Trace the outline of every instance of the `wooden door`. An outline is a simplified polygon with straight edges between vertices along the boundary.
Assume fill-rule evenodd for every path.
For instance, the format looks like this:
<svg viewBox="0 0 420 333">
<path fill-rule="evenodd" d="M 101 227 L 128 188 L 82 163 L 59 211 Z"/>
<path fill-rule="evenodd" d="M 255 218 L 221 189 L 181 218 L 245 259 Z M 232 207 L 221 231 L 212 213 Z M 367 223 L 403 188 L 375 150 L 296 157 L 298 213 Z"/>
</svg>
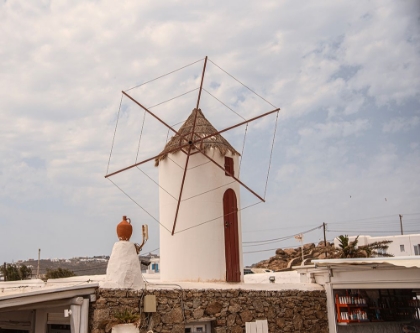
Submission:
<svg viewBox="0 0 420 333">
<path fill-rule="evenodd" d="M 235 192 L 231 189 L 229 189 L 224 193 L 223 200 L 224 226 L 225 244 L 226 275 L 226 282 L 240 282 L 241 276 L 240 270 L 239 249 L 238 219 L 237 199 Z"/>
</svg>

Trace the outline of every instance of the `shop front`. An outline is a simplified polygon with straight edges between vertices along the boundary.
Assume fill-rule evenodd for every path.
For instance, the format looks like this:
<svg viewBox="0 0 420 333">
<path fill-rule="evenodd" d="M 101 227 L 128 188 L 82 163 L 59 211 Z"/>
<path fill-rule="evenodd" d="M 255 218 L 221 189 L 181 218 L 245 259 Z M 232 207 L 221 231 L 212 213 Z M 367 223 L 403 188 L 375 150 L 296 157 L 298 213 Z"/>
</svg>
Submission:
<svg viewBox="0 0 420 333">
<path fill-rule="evenodd" d="M 420 332 L 420 258 L 412 257 L 401 257 L 397 258 L 336 259 L 314 260 L 313 265 L 297 268 L 302 277 L 302 281 L 313 281 L 324 286 L 327 294 L 327 302 L 329 325 L 329 332 L 334 333 L 407 332 Z"/>
</svg>

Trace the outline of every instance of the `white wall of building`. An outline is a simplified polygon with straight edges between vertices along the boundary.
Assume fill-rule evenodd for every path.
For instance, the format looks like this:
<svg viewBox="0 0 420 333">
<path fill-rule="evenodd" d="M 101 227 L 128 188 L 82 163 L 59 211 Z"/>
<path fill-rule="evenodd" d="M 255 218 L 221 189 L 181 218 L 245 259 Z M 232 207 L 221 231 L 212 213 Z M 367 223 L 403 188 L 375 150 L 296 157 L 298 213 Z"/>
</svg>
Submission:
<svg viewBox="0 0 420 333">
<path fill-rule="evenodd" d="M 360 235 L 358 239 L 358 245 L 361 246 L 367 245 L 373 243 L 387 240 L 391 240 L 392 242 L 388 244 L 388 248 L 386 252 L 395 256 L 395 257 L 404 256 L 415 256 L 415 246 L 417 246 L 420 252 L 420 234 L 410 234 L 408 235 L 380 236 L 373 237 L 368 235 Z M 339 242 L 336 237 L 334 240 L 334 246 L 338 247 Z M 349 241 L 353 241 L 358 236 L 349 236 Z"/>
<path fill-rule="evenodd" d="M 200 153 L 195 154 L 190 156 L 183 192 L 182 199 L 176 225 L 175 234 L 171 235 L 182 179 L 186 156 L 182 151 L 170 155 L 159 163 L 159 183 L 161 187 L 159 192 L 160 232 L 160 273 L 162 281 L 226 281 L 223 211 L 223 194 L 229 188 L 234 189 L 237 199 L 238 209 L 240 209 L 240 185 Z M 224 158 L 217 149 L 209 149 L 206 153 L 220 165 L 224 167 Z M 238 211 L 239 251 L 241 272 L 243 272 L 242 248 L 240 211 Z M 239 167 L 238 156 L 226 155 L 234 158 L 235 175 L 238 175 Z"/>
</svg>

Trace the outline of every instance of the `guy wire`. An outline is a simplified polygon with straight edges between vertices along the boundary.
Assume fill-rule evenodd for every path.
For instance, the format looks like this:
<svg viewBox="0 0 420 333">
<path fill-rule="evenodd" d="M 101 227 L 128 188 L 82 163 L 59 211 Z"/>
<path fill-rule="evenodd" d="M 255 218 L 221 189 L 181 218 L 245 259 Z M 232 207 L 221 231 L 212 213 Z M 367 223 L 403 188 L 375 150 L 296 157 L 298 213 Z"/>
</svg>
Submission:
<svg viewBox="0 0 420 333">
<path fill-rule="evenodd" d="M 106 174 L 108 174 L 110 162 L 111 156 L 112 155 L 115 138 L 118 124 L 119 120 L 119 117 L 121 109 L 122 102 L 123 96 L 123 94 L 121 94 L 121 98 L 117 115 L 117 120 L 116 125 L 114 131 L 111 148 L 109 157 L 108 161 Z"/>
<path fill-rule="evenodd" d="M 167 73 L 151 80 L 145 82 L 141 84 L 140 84 L 128 89 L 129 90 L 124 90 L 127 92 L 131 90 L 139 87 L 154 81 L 164 77 L 166 76 L 174 73 L 185 68 L 195 64 L 205 59 L 203 58 L 202 58 L 190 64 L 186 65 L 182 67 Z"/>
</svg>

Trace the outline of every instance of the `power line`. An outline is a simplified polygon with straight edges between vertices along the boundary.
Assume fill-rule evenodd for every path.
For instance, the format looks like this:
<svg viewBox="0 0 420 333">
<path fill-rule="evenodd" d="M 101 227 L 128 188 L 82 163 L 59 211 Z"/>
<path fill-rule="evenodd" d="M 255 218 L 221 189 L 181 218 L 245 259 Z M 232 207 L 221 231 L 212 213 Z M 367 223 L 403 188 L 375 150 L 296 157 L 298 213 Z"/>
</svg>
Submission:
<svg viewBox="0 0 420 333">
<path fill-rule="evenodd" d="M 299 232 L 289 236 L 286 236 L 278 238 L 266 240 L 256 241 L 251 241 L 241 242 L 245 244 L 252 243 L 264 243 L 260 245 L 265 245 L 263 244 L 279 241 L 289 239 L 299 234 L 305 234 L 320 228 L 323 226 L 321 225 L 308 230 L 307 230 L 303 232 Z M 250 244 L 249 246 L 251 246 Z"/>
<path fill-rule="evenodd" d="M 390 215 L 373 217 L 359 219 L 353 220 L 355 219 L 348 220 L 344 220 L 332 222 L 328 222 L 328 224 L 336 224 L 352 222 L 363 221 L 376 219 L 383 218 L 394 217 L 394 218 L 398 217 L 399 214 L 392 214 L 394 215 Z M 403 214 L 406 215 L 420 215 L 420 213 L 412 213 L 410 214 Z"/>
</svg>

